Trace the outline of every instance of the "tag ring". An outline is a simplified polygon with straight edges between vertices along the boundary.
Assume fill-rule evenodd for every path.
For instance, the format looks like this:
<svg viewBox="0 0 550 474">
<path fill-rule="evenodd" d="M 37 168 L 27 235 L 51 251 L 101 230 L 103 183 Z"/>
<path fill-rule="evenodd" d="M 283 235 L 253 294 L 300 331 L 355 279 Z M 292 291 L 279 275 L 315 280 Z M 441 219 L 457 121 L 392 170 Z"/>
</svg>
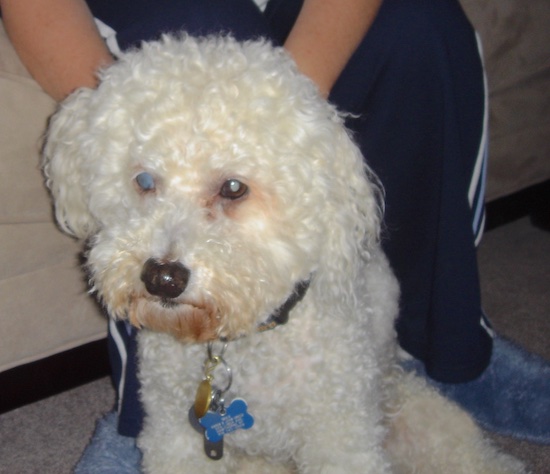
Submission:
<svg viewBox="0 0 550 474">
<path fill-rule="evenodd" d="M 216 358 L 220 357 L 222 358 L 227 348 L 228 344 L 229 343 L 224 343 L 219 354 L 216 356 L 213 355 L 213 347 L 214 343 L 212 342 L 208 342 L 207 347 L 207 354 L 208 360 L 214 362 Z"/>
<path fill-rule="evenodd" d="M 223 357 L 223 353 L 224 354 L 227 347 L 227 343 L 224 344 L 221 350 L 219 355 L 213 355 L 212 347 L 214 345 L 210 342 L 207 347 L 207 359 L 205 362 L 205 373 L 214 375 L 212 373 L 220 363 L 225 369 L 226 381 L 226 385 L 224 389 L 219 389 L 221 395 L 227 392 L 231 386 L 233 377 L 232 370 L 228 364 Z"/>
</svg>

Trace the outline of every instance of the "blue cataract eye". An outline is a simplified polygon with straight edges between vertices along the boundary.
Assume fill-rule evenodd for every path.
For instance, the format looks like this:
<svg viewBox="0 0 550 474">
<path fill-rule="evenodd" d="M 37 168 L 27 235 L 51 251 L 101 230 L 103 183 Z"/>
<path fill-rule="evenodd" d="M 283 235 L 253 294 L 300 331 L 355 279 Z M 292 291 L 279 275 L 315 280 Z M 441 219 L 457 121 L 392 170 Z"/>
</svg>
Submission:
<svg viewBox="0 0 550 474">
<path fill-rule="evenodd" d="M 155 182 L 153 177 L 150 173 L 146 172 L 140 172 L 136 177 L 136 181 L 138 185 L 142 190 L 146 191 L 153 190 L 155 187 Z"/>
</svg>

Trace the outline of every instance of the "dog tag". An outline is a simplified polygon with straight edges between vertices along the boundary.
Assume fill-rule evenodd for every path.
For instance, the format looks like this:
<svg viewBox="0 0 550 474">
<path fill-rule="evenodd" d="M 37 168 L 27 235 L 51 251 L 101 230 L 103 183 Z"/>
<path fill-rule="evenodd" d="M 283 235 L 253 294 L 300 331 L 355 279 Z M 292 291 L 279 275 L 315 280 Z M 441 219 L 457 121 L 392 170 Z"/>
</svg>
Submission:
<svg viewBox="0 0 550 474">
<path fill-rule="evenodd" d="M 205 378 L 199 385 L 196 393 L 194 407 L 195 414 L 197 419 L 199 419 L 206 415 L 210 406 L 212 399 L 212 386 L 209 379 Z"/>
<path fill-rule="evenodd" d="M 233 400 L 229 406 L 224 410 L 223 405 L 220 411 L 216 412 L 208 411 L 206 415 L 198 420 L 205 430 L 205 438 L 214 443 L 222 440 L 224 435 L 240 429 L 248 429 L 252 427 L 254 423 L 254 419 L 248 412 L 248 406 L 244 400 L 238 398 Z"/>
<path fill-rule="evenodd" d="M 220 460 L 223 456 L 223 437 L 215 442 L 211 441 L 206 437 L 205 433 L 205 429 L 200 423 L 195 414 L 194 406 L 189 411 L 188 418 L 190 423 L 193 428 L 203 436 L 204 446 L 204 451 L 207 457 L 213 460 Z"/>
</svg>

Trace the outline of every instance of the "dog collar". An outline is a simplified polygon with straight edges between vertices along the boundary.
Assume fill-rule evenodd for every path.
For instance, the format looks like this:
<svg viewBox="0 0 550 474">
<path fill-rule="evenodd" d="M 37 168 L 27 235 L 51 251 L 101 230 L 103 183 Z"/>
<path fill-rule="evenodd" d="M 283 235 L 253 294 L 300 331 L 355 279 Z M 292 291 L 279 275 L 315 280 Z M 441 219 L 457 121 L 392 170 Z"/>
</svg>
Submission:
<svg viewBox="0 0 550 474">
<path fill-rule="evenodd" d="M 303 299 L 310 285 L 310 279 L 296 283 L 293 292 L 285 302 L 271 314 L 267 320 L 257 326 L 257 332 L 262 332 L 273 329 L 276 327 L 287 323 L 289 318 L 289 312 L 295 307 L 297 303 Z"/>
</svg>

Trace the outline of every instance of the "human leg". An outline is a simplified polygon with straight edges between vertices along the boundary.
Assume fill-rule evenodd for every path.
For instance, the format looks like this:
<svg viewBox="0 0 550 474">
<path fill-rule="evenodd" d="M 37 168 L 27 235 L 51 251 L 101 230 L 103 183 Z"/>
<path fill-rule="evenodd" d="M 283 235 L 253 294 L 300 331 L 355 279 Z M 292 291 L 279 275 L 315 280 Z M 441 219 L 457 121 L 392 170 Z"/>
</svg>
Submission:
<svg viewBox="0 0 550 474">
<path fill-rule="evenodd" d="M 473 217 L 468 197 L 468 189 L 476 162 L 483 130 L 484 102 L 483 72 L 473 31 L 455 2 L 387 0 L 384 4 L 372 28 L 333 90 L 331 99 L 359 117 L 348 120 L 369 164 L 381 179 L 386 192 L 385 234 L 383 244 L 402 287 L 401 313 L 397 326 L 401 346 L 425 362 L 429 375 L 443 381 L 456 382 L 469 380 L 479 375 L 488 364 L 491 348 L 491 338 L 480 323 L 482 315 L 472 223 Z"/>
<path fill-rule="evenodd" d="M 444 383 L 437 384 L 440 390 L 467 409 L 485 428 L 537 442 L 549 442 L 549 418 L 550 368 L 546 362 L 497 337 L 494 344 L 483 320 L 475 248 L 483 226 L 484 173 L 486 160 L 487 107 L 482 66 L 474 33 L 455 2 L 444 2 L 386 0 L 380 16 L 334 90 L 331 99 L 358 116 L 349 120 L 368 162 L 378 174 L 386 189 L 386 227 L 384 245 L 402 285 L 401 317 L 397 325 L 400 341 L 404 348 L 424 362 L 425 366 L 416 369 Z"/>
</svg>

